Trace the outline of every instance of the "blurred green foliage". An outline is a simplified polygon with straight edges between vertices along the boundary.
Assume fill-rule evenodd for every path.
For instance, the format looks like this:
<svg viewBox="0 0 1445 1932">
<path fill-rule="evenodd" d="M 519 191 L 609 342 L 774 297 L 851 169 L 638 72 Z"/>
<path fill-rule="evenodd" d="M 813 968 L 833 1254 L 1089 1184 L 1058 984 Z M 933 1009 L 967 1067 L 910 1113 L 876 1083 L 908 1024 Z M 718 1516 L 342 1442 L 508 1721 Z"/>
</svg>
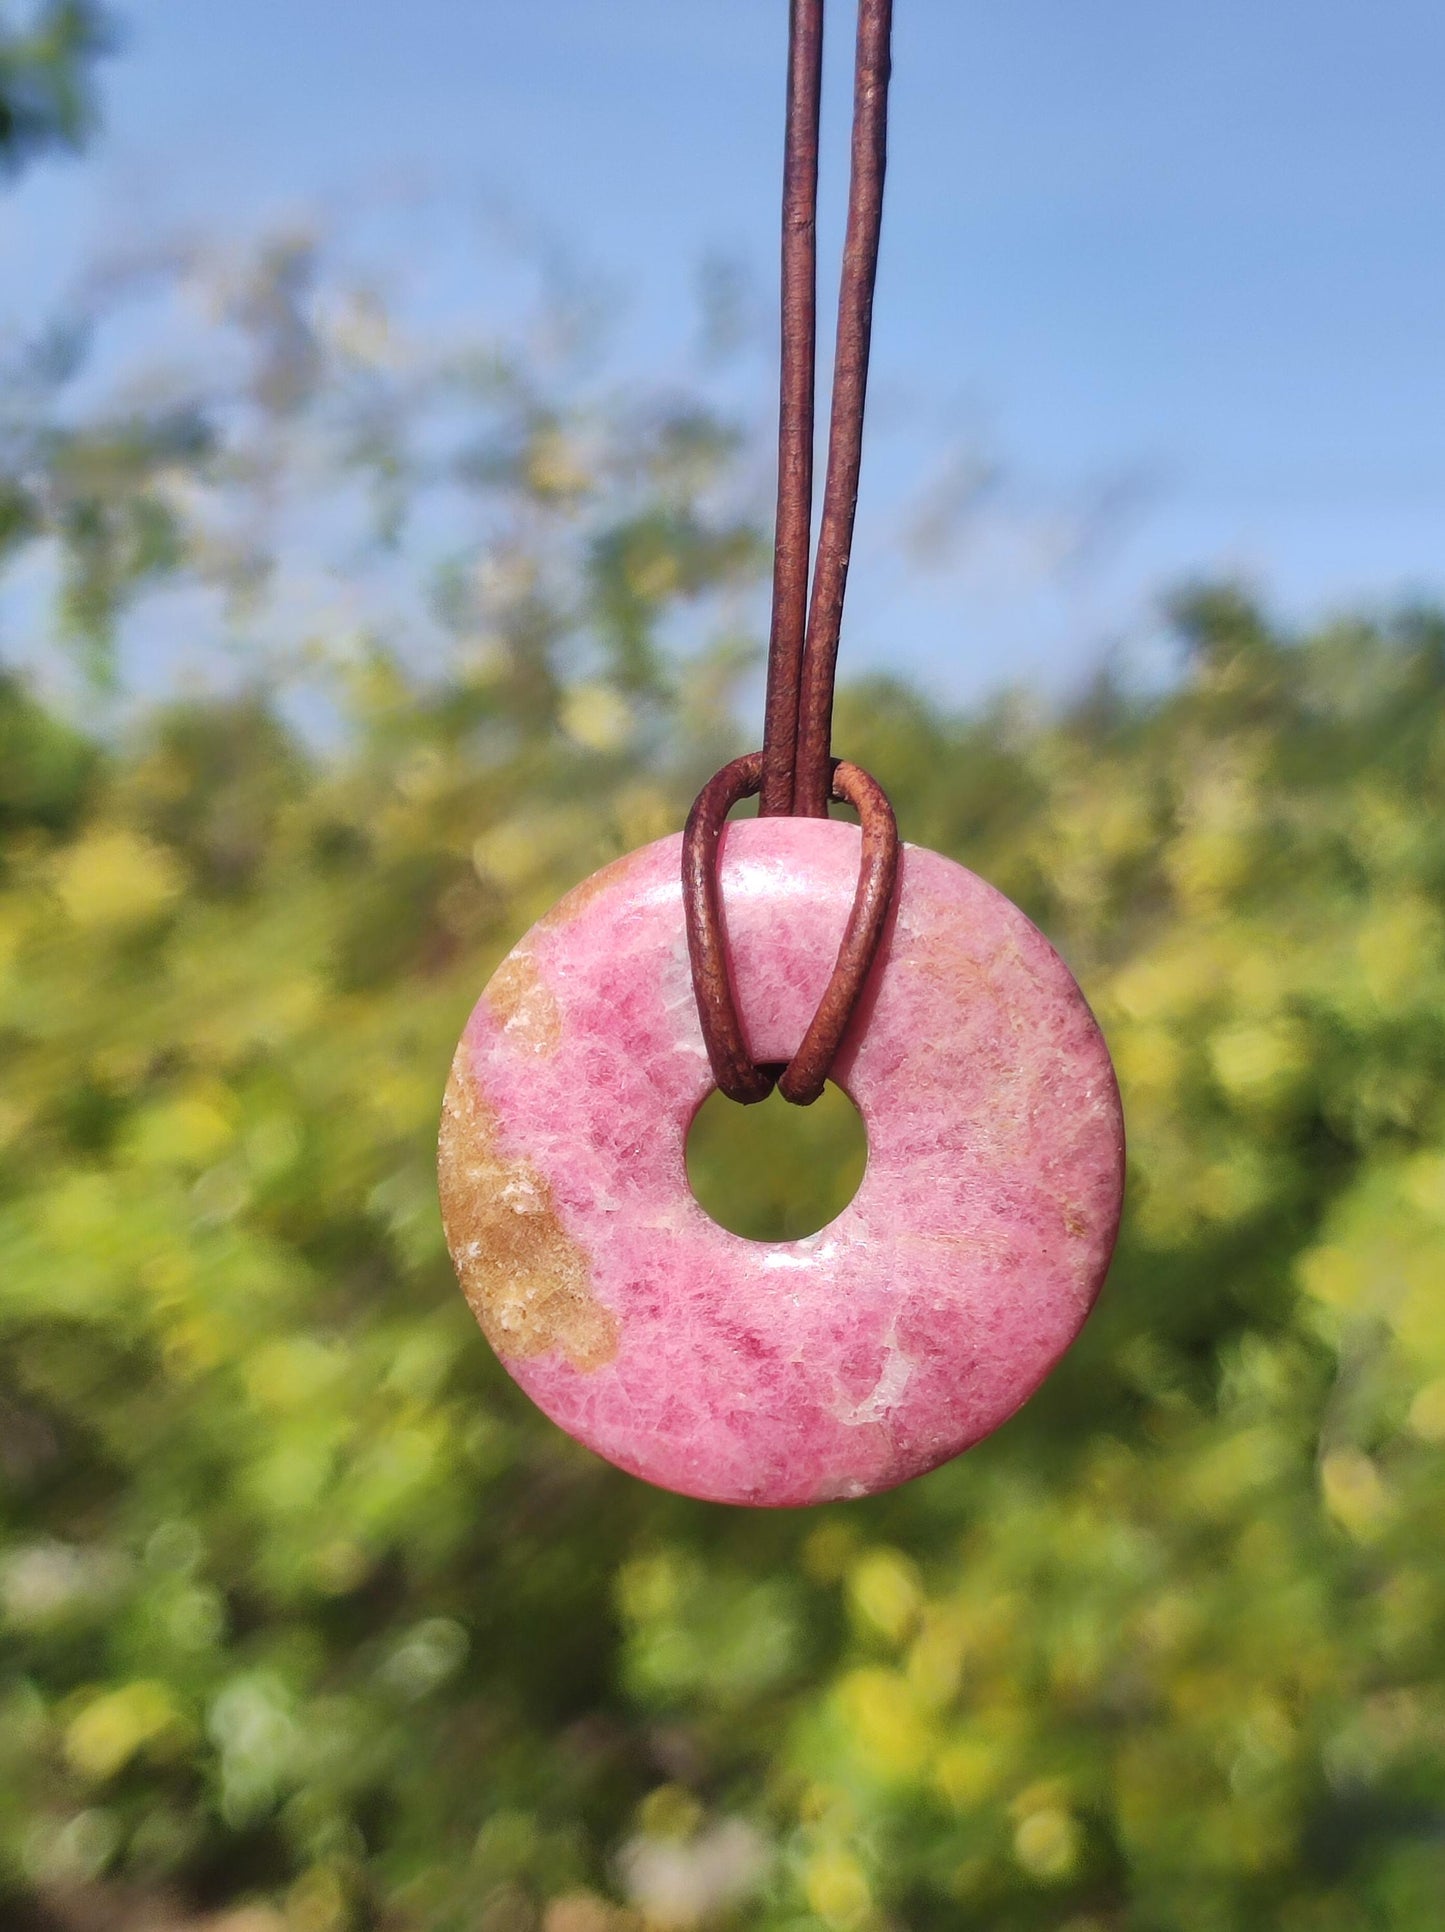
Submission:
<svg viewBox="0 0 1445 1932">
<path fill-rule="evenodd" d="M 106 11 L 87 0 L 46 0 L 17 23 L 9 6 L 0 13 L 0 169 L 15 171 L 49 149 L 77 149 L 95 124 L 96 112 L 92 78 L 95 61 L 112 49 L 113 33 Z"/>
<path fill-rule="evenodd" d="M 1153 696 L 1105 680 L 1060 716 L 1012 699 L 960 720 L 887 681 L 844 694 L 837 740 L 888 784 L 907 835 L 966 861 L 1020 901 L 1063 946 L 1116 1051 L 1131 1131 L 1130 1217 L 1110 1285 L 1082 1344 L 1025 1413 L 965 1459 L 890 1497 L 808 1513 L 734 1513 L 651 1492 L 595 1461 L 537 1416 L 496 1365 L 455 1292 L 434 1201 L 435 1116 L 455 1037 L 493 962 L 565 888 L 607 858 L 676 827 L 697 782 L 737 745 L 732 684 L 755 657 L 744 621 L 763 558 L 729 431 L 689 398 L 609 394 L 570 369 L 552 312 L 532 339 L 421 356 L 369 295 L 334 290 L 297 241 L 228 269 L 211 307 L 225 391 L 158 387 L 77 413 L 65 356 L 12 373 L 0 461 L 11 553 L 50 573 L 57 626 L 119 690 L 44 701 L 18 676 L 0 685 L 0 1904 L 14 1926 L 221 1924 L 237 1932 L 633 1932 L 751 1926 L 766 1932 L 1428 1932 L 1445 1896 L 1445 622 L 1428 614 L 1285 639 L 1227 590 L 1180 600 L 1181 677 Z M 241 648 L 228 692 L 124 700 L 128 609 L 162 632 L 176 620 L 156 587 Z M 767 1154 L 773 1201 L 813 1186 Z M 298 562 L 297 517 L 331 509 Z"/>
<path fill-rule="evenodd" d="M 715 1089 L 693 1119 L 686 1145 L 687 1169 L 693 1192 L 713 1219 L 731 1231 L 756 1240 L 796 1240 L 821 1229 L 843 1211 L 860 1187 L 867 1163 L 867 1134 L 856 1106 L 841 1089 L 829 1081 L 818 1101 L 805 1109 L 790 1105 L 776 1091 L 754 1107 L 741 1108 Z"/>
</svg>

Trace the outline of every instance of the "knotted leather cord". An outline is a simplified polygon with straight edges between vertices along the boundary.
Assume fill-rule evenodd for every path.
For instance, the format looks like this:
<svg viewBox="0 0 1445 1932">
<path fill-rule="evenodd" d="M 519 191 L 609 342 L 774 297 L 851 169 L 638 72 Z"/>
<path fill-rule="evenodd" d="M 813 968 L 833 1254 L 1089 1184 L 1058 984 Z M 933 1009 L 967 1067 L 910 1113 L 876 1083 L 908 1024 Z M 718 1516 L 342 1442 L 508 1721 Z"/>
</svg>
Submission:
<svg viewBox="0 0 1445 1932">
<path fill-rule="evenodd" d="M 816 213 L 825 0 L 792 0 L 782 241 L 782 352 L 777 527 L 763 750 L 734 761 L 705 785 L 689 815 L 683 843 L 683 890 L 695 996 L 708 1055 L 719 1089 L 744 1105 L 764 1099 L 776 1084 L 788 1100 L 804 1106 L 818 1099 L 875 957 L 895 887 L 899 850 L 895 815 L 881 787 L 862 769 L 831 757 L 831 728 L 836 662 L 855 519 L 885 172 L 892 0 L 860 0 L 848 217 L 843 256 L 827 470 L 811 601 L 808 574 L 812 506 L 816 333 Z M 858 888 L 832 975 L 813 1020 L 786 1069 L 756 1065 L 746 1047 L 728 970 L 717 862 L 723 824 L 733 805 L 760 793 L 760 814 L 826 817 L 830 797 L 851 802 L 860 815 L 862 850 Z"/>
</svg>

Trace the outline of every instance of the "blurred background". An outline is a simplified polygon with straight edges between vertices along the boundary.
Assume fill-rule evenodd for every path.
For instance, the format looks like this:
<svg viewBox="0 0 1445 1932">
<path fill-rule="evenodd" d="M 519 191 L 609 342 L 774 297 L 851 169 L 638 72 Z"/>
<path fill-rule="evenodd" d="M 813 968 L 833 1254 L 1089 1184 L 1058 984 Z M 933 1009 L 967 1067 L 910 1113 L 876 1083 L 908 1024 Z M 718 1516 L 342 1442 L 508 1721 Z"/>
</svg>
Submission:
<svg viewBox="0 0 1445 1932">
<path fill-rule="evenodd" d="M 25 1932 L 1361 1932 L 1430 1932 L 1445 1919 L 1445 798 L 1444 126 L 1436 105 L 1445 20 L 1429 6 L 981 7 L 903 0 L 875 387 L 836 742 L 888 785 L 906 836 L 956 856 L 1018 899 L 1074 965 L 1115 1049 L 1131 1133 L 1130 1211 L 1114 1274 L 1082 1343 L 1025 1412 L 966 1458 L 887 1498 L 808 1512 L 731 1512 L 652 1492 L 605 1467 L 537 1416 L 492 1359 L 455 1289 L 434 1200 L 435 1117 L 456 1034 L 494 962 L 565 889 L 610 857 L 676 829 L 701 779 L 757 735 L 767 588 L 784 0 L 559 0 L 538 9 L 263 0 L 239 10 L 45 0 L 0 8 L 0 1840 L 0 1924 Z M 694 1149 L 698 1191 L 761 1236 L 825 1216 L 857 1179 L 844 1103 L 825 1114 L 712 1117 Z M 851 11 L 838 0 L 832 37 L 824 260 L 840 226 Z"/>
</svg>

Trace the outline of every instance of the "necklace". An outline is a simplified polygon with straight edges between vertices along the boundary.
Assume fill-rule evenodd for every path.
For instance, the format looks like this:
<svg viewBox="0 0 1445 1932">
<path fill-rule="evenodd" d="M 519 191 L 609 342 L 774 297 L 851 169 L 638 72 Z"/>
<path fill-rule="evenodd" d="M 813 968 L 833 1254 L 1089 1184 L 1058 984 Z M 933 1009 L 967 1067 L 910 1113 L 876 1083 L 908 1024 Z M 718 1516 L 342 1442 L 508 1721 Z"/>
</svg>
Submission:
<svg viewBox="0 0 1445 1932">
<path fill-rule="evenodd" d="M 555 1422 L 618 1466 L 661 1486 L 716 1501 L 781 1507 L 876 1492 L 937 1466 L 995 1429 L 1028 1397 L 1076 1336 L 1108 1271 L 1123 1198 L 1123 1118 L 1106 1044 L 1068 968 L 1020 910 L 958 863 L 900 842 L 892 808 L 877 780 L 831 753 L 833 690 L 857 494 L 885 170 L 892 0 L 860 0 L 850 187 L 825 488 L 809 598 L 816 341 L 816 213 L 824 0 L 791 0 L 783 239 L 782 357 L 777 535 L 763 748 L 722 769 L 701 791 L 683 832 L 616 861 L 572 891 L 512 949 L 484 990 L 459 1044 L 444 1102 L 439 1159 L 443 1222 L 464 1292 L 504 1366 Z M 717 1226 L 693 1198 L 684 1168 L 687 1128 L 713 1088 L 746 1105 L 778 1089 L 795 1105 L 816 1101 L 830 1075 L 851 1095 L 868 1129 L 868 1166 L 856 1197 L 829 1226 L 799 1242 L 752 1243 Z M 756 794 L 759 818 L 728 825 L 731 807 Z M 828 818 L 830 798 L 855 807 L 858 826 Z"/>
</svg>

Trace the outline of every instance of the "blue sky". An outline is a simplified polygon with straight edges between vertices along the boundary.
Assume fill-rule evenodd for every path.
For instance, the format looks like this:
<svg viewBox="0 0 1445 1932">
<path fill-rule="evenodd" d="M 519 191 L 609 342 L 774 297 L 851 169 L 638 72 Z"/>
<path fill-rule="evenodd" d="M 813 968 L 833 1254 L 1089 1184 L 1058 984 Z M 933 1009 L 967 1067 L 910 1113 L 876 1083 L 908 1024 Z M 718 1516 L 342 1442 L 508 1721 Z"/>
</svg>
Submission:
<svg viewBox="0 0 1445 1932">
<path fill-rule="evenodd" d="M 898 0 L 893 152 L 878 314 L 875 391 L 845 662 L 898 665 L 960 699 L 1021 676 L 1063 688 L 1112 647 L 1148 661 L 1160 587 L 1206 572 L 1245 573 L 1291 617 L 1445 590 L 1445 114 L 1445 8 L 1419 0 L 1367 7 L 1338 0 L 1218 0 L 1193 8 L 1120 0 Z M 545 225 L 629 292 L 618 330 L 618 358 L 638 371 L 673 367 L 690 335 L 698 260 L 715 252 L 747 262 L 772 300 L 786 0 L 270 0 L 117 0 L 128 44 L 104 75 L 107 133 L 83 165 L 47 168 L 0 203 L 1 313 L 39 307 L 98 243 L 190 220 L 246 228 L 312 203 L 353 204 L 403 178 L 455 198 L 498 201 Z M 839 224 L 853 9 L 832 0 L 825 293 Z M 934 486 L 968 507 L 952 543 L 925 563 L 901 556 L 897 537 Z M 773 374 L 765 344 L 746 367 L 750 403 L 765 418 Z"/>
</svg>

